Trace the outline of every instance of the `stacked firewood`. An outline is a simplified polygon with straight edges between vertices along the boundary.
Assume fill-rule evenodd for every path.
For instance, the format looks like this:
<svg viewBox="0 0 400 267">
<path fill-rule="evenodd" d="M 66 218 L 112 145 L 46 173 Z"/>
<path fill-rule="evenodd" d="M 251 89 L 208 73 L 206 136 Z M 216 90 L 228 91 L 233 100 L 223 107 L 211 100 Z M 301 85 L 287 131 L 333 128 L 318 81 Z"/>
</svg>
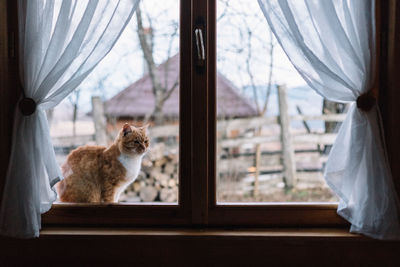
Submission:
<svg viewBox="0 0 400 267">
<path fill-rule="evenodd" d="M 153 146 L 144 158 L 143 158 L 141 170 L 137 178 L 125 191 L 120 197 L 119 202 L 178 202 L 178 153 L 171 149 L 166 149 L 164 145 L 161 143 Z"/>
</svg>

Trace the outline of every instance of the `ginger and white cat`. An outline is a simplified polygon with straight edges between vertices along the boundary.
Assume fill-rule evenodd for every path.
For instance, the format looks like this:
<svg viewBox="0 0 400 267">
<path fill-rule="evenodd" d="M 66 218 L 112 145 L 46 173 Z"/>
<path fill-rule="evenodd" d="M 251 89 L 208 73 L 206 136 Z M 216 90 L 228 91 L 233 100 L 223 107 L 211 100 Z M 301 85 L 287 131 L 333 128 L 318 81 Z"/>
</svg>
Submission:
<svg viewBox="0 0 400 267">
<path fill-rule="evenodd" d="M 141 127 L 136 127 L 125 124 L 111 146 L 107 148 L 102 146 L 85 146 L 79 147 L 70 153 L 62 167 L 62 171 L 65 178 L 56 185 L 56 189 L 61 202 L 85 202 L 94 203 L 101 202 L 105 203 L 118 202 L 119 196 L 125 189 L 129 185 L 136 179 L 140 170 L 142 159 L 149 146 L 149 139 L 147 135 L 147 126 Z"/>
</svg>

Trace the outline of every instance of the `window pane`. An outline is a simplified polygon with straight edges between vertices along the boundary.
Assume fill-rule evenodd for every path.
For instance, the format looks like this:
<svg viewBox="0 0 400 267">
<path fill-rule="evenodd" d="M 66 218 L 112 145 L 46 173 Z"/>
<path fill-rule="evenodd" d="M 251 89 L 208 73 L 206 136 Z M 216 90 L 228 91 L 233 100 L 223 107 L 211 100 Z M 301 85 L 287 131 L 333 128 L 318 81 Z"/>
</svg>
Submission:
<svg viewBox="0 0 400 267">
<path fill-rule="evenodd" d="M 64 175 L 71 192 L 79 195 L 110 191 L 109 185 L 114 191 L 114 198 L 120 192 L 118 202 L 162 202 L 177 203 L 178 199 L 179 88 L 179 0 L 166 0 L 161 2 L 154 0 L 145 0 L 140 3 L 138 11 L 133 16 L 128 26 L 112 50 L 81 85 L 64 101 L 54 109 L 48 112 L 51 134 L 58 161 L 63 167 Z M 94 146 L 115 147 L 117 153 L 109 153 L 105 157 L 106 151 Z M 73 150 L 86 145 L 91 146 L 81 149 L 72 156 Z M 146 150 L 141 163 L 136 159 Z M 74 157 L 80 163 L 73 163 L 67 157 Z M 149 124 L 147 133 L 140 127 Z M 105 201 L 102 196 L 94 202 Z M 93 156 L 88 156 L 89 151 L 95 151 Z M 150 140 L 150 145 L 146 141 L 146 135 Z M 94 178 L 93 173 L 99 173 Z M 130 124 L 124 128 L 125 123 Z M 136 175 L 138 166 L 140 170 Z M 88 183 L 79 182 L 83 180 Z"/>
<path fill-rule="evenodd" d="M 336 135 L 338 126 L 344 118 L 346 106 L 325 101 L 309 87 L 292 66 L 274 37 L 256 1 L 234 0 L 235 1 L 219 0 L 217 6 L 217 116 L 218 120 L 217 135 L 217 202 L 327 202 L 338 201 L 326 184 L 322 174 L 327 157 Z"/>
</svg>

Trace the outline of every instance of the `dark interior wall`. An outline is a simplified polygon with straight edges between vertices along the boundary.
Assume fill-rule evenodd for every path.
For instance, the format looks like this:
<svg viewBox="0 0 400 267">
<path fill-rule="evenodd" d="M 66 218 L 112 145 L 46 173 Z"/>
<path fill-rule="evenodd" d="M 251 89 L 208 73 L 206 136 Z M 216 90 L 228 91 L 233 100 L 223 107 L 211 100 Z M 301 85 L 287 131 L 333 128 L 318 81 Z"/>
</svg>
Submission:
<svg viewBox="0 0 400 267">
<path fill-rule="evenodd" d="M 400 166 L 399 162 L 400 158 L 400 110 L 399 112 L 400 104 L 400 56 L 400 1 L 396 0 L 389 0 L 387 1 L 380 1 L 384 10 L 387 10 L 386 16 L 382 13 L 382 17 L 388 19 L 382 19 L 382 26 L 383 30 L 381 36 L 381 45 L 384 50 L 381 56 L 380 66 L 381 70 L 381 84 L 379 102 L 384 124 L 388 155 L 391 165 L 392 172 L 397 190 L 400 196 Z"/>
<path fill-rule="evenodd" d="M 307 238 L 284 237 L 230 236 L 226 237 L 216 236 L 170 235 L 149 235 L 124 236 L 103 235 L 83 236 L 65 236 L 61 235 L 43 236 L 39 239 L 22 241 L 18 240 L 4 239 L 0 241 L 0 266 L 22 265 L 33 266 L 39 265 L 62 266 L 117 266 L 125 264 L 129 266 L 172 266 L 274 266 L 399 266 L 400 262 L 400 245 L 390 242 L 379 242 L 364 238 L 360 239 L 346 238 L 311 237 Z"/>
</svg>

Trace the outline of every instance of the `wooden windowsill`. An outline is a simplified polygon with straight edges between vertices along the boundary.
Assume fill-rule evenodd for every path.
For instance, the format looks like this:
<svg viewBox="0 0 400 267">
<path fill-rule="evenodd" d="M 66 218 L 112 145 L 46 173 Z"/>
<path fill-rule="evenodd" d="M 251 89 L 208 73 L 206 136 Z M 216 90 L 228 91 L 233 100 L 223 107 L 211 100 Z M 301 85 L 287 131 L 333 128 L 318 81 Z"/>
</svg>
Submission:
<svg viewBox="0 0 400 267">
<path fill-rule="evenodd" d="M 256 229 L 220 229 L 212 228 L 208 229 L 174 228 L 102 228 L 73 228 L 51 227 L 47 227 L 41 231 L 41 238 L 45 238 L 53 236 L 125 236 L 158 237 L 189 237 L 208 238 L 212 237 L 231 238 L 255 238 L 266 239 L 270 238 L 317 239 L 336 239 L 359 240 L 374 240 L 372 239 L 361 235 L 349 233 L 348 228 L 278 228 Z"/>
<path fill-rule="evenodd" d="M 347 228 L 279 228 L 247 229 L 243 228 L 233 229 L 211 228 L 200 229 L 190 228 L 124 228 L 52 227 L 48 226 L 43 229 L 39 238 L 27 240 L 0 238 L 0 262 L 4 264 L 29 266 L 42 264 L 44 258 L 48 262 L 55 262 L 60 263 L 64 266 L 76 266 L 77 262 L 82 266 L 159 266 L 312 266 L 312 262 L 316 266 L 399 266 L 398 256 L 400 251 L 400 242 L 380 241 L 363 236 L 349 233 Z"/>
</svg>

